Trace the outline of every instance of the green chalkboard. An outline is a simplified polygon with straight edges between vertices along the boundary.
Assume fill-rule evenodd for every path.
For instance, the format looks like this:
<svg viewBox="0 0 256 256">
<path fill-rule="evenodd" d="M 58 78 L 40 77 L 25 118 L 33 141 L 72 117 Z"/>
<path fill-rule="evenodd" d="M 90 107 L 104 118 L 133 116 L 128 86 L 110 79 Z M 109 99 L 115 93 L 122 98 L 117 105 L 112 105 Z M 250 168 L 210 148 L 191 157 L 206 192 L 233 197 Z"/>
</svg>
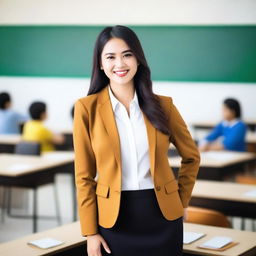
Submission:
<svg viewBox="0 0 256 256">
<path fill-rule="evenodd" d="M 128 26 L 135 31 L 141 42 L 151 70 L 153 80 L 180 81 L 201 81 L 246 82 L 256 83 L 256 26 L 158 26 L 134 26 Z M 90 77 L 92 66 L 92 54 L 95 41 L 97 36 L 104 26 L 0 26 L 0 76 L 32 76 L 55 77 Z"/>
</svg>

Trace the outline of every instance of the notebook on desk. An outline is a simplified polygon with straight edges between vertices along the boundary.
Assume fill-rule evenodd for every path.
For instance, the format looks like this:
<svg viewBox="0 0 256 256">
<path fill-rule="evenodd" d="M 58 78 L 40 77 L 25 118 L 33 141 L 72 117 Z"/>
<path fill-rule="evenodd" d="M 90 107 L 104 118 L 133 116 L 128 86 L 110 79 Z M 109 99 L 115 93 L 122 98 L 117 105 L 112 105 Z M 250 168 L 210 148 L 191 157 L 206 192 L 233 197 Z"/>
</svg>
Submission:
<svg viewBox="0 0 256 256">
<path fill-rule="evenodd" d="M 214 237 L 197 246 L 198 248 L 214 250 L 221 251 L 223 251 L 229 248 L 234 246 L 234 245 L 238 244 L 238 242 L 234 242 L 232 238 L 224 236 L 214 236 Z"/>
</svg>

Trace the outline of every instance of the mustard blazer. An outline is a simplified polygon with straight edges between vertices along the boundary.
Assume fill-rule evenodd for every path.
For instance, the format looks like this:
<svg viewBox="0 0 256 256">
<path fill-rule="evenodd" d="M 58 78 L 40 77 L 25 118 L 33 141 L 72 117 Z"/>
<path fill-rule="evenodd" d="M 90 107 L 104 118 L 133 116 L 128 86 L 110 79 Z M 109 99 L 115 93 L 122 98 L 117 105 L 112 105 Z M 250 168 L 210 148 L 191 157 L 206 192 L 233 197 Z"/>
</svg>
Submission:
<svg viewBox="0 0 256 256">
<path fill-rule="evenodd" d="M 117 219 L 120 207 L 121 185 L 121 159 L 119 135 L 113 111 L 107 86 L 99 92 L 79 99 L 75 103 L 75 107 L 73 127 L 73 137 L 75 156 L 75 179 L 78 208 L 78 213 L 80 218 L 81 232 L 83 236 L 94 234 L 98 232 L 97 226 L 98 224 L 106 228 L 112 227 L 115 223 Z M 200 160 L 200 155 L 196 145 L 189 132 L 185 123 L 177 109 L 173 103 L 171 97 L 161 95 L 157 95 L 164 110 L 169 118 L 168 123 L 172 133 L 172 136 L 165 135 L 154 127 L 143 113 L 148 136 L 150 160 L 150 170 L 154 184 L 154 188 L 159 206 L 164 217 L 168 220 L 173 220 L 184 215 L 184 208 L 188 206 L 194 184 L 198 173 Z M 168 152 L 170 141 L 174 144 L 182 158 L 181 165 L 179 170 L 178 181 L 176 181 L 172 168 L 169 164 L 168 159 Z"/>
</svg>

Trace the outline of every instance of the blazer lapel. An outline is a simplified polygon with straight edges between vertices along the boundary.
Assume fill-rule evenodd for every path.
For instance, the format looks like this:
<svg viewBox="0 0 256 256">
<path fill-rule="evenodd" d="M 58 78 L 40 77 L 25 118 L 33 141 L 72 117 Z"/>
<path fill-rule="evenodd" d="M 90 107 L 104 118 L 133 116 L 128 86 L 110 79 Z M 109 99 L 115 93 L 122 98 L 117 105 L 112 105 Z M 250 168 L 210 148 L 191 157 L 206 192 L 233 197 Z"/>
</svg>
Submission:
<svg viewBox="0 0 256 256">
<path fill-rule="evenodd" d="M 98 99 L 99 107 L 99 113 L 107 132 L 111 142 L 111 146 L 113 149 L 115 156 L 117 162 L 121 170 L 121 158 L 120 139 L 116 122 L 114 114 L 112 107 L 110 98 L 108 90 L 108 86 L 105 86 L 99 93 Z M 156 138 L 156 129 L 150 122 L 144 113 L 142 112 L 144 119 L 146 127 L 149 146 L 150 168 L 151 173 L 152 177 L 154 177 L 155 165 L 155 160 Z"/>
</svg>

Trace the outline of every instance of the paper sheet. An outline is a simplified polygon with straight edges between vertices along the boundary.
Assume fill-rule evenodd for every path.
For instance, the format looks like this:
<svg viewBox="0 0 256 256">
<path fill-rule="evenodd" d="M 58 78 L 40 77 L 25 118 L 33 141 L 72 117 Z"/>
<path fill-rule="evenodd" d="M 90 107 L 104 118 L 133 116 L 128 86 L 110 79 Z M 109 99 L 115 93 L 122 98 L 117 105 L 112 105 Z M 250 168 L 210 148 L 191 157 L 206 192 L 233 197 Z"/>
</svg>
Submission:
<svg viewBox="0 0 256 256">
<path fill-rule="evenodd" d="M 8 168 L 8 171 L 17 171 L 26 170 L 32 166 L 28 164 L 12 164 L 14 165 L 10 165 Z"/>
<path fill-rule="evenodd" d="M 64 243 L 63 241 L 56 240 L 52 238 L 48 237 L 42 239 L 29 241 L 28 244 L 34 245 L 40 248 L 45 249 L 50 248 L 56 246 L 57 246 Z"/>
<path fill-rule="evenodd" d="M 256 197 L 256 189 L 248 191 L 245 193 L 244 194 L 245 196 L 250 197 Z"/>
<path fill-rule="evenodd" d="M 184 232 L 183 235 L 183 242 L 184 244 L 188 244 L 193 242 L 206 235 L 204 233 L 188 232 Z"/>
<path fill-rule="evenodd" d="M 209 159 L 215 160 L 218 161 L 228 161 L 233 160 L 236 156 L 234 152 L 230 152 L 216 151 L 211 151 L 207 152 L 202 152 L 201 154 Z"/>
<path fill-rule="evenodd" d="M 233 239 L 229 237 L 221 236 L 216 236 L 212 238 L 213 239 L 208 240 L 199 246 L 202 246 L 208 248 L 216 249 L 221 248 L 226 245 L 233 241 Z"/>
</svg>

